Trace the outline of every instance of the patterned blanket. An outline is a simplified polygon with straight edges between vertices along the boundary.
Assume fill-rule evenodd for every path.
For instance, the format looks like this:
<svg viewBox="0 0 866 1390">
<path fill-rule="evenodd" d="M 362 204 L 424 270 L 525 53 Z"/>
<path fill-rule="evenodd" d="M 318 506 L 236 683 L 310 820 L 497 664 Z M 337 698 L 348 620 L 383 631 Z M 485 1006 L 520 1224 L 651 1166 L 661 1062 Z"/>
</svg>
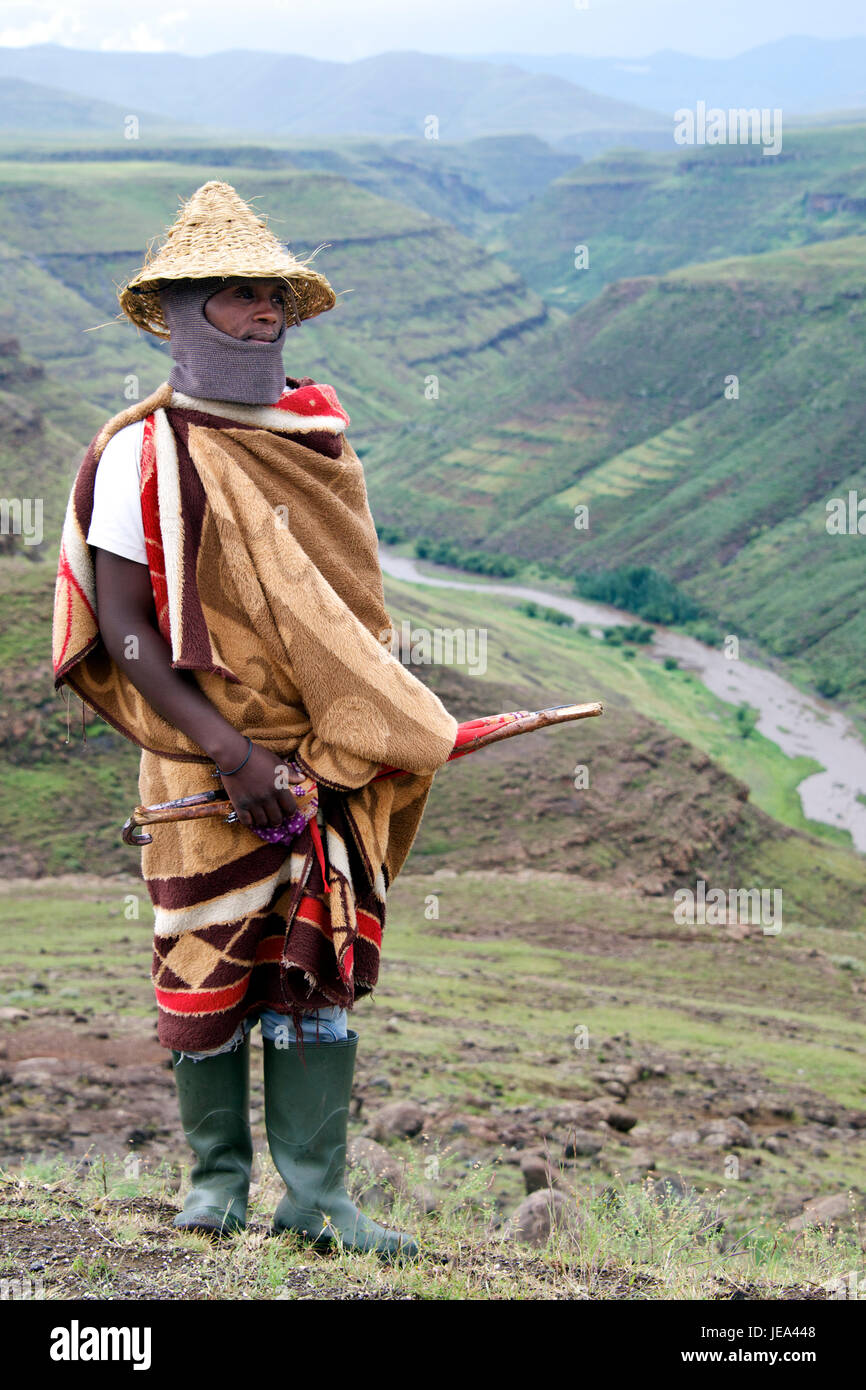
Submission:
<svg viewBox="0 0 866 1390">
<path fill-rule="evenodd" d="M 276 406 L 254 407 L 186 398 L 166 383 L 145 400 L 112 418 L 92 441 L 72 486 L 62 535 L 55 595 L 53 645 L 55 688 L 67 684 L 83 702 L 141 747 L 139 800 L 150 805 L 214 788 L 213 764 L 196 742 L 161 718 L 109 655 L 99 633 L 93 558 L 87 542 L 97 464 L 108 439 L 122 426 L 144 418 L 141 497 L 147 554 L 158 624 L 177 669 L 189 669 L 207 697 L 238 730 L 282 757 L 292 757 L 319 785 L 318 823 L 326 857 L 327 893 L 308 827 L 290 846 L 266 844 L 248 828 L 219 819 L 167 823 L 153 827 L 153 843 L 142 848 L 141 869 L 155 910 L 154 979 L 160 1012 L 159 1036 L 163 1046 L 206 1051 L 229 1039 L 239 1019 L 262 1003 L 290 1014 L 332 1003 L 348 1008 L 376 984 L 387 889 L 402 867 L 419 827 L 434 775 L 453 750 L 458 724 L 437 698 L 395 659 L 362 466 L 344 433 L 348 418 L 330 385 L 288 379 L 289 390 Z M 371 781 L 383 764 L 406 769 L 397 776 Z"/>
</svg>

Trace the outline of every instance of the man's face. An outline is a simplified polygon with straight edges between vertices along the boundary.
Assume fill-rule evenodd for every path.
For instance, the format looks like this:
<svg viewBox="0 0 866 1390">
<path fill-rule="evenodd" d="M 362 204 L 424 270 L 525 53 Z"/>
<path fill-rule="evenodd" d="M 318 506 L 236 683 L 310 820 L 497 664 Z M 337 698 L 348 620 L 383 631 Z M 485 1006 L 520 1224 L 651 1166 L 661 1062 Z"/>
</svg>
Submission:
<svg viewBox="0 0 866 1390">
<path fill-rule="evenodd" d="M 209 298 L 204 307 L 205 318 L 219 330 L 235 338 L 273 342 L 279 337 L 284 325 L 287 293 L 284 283 L 274 279 L 246 279 L 238 278 Z"/>
</svg>

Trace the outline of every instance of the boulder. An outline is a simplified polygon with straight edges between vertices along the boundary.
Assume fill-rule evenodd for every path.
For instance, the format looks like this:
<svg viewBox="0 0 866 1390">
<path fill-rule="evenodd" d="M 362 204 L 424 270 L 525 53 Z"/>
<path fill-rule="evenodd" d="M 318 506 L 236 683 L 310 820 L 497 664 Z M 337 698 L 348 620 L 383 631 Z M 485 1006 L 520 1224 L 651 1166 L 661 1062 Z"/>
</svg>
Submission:
<svg viewBox="0 0 866 1390">
<path fill-rule="evenodd" d="M 368 1137 L 380 1141 L 392 1138 L 410 1138 L 420 1133 L 425 1123 L 425 1113 L 421 1106 L 412 1101 L 404 1100 L 390 1103 L 377 1112 L 373 1118 L 367 1131 Z"/>
<path fill-rule="evenodd" d="M 354 1178 L 353 1184 L 356 1200 L 369 1203 L 382 1202 L 387 1208 L 396 1193 L 403 1194 L 407 1190 L 403 1166 L 387 1150 L 370 1138 L 358 1137 L 350 1141 L 347 1151 L 347 1165 Z"/>
<path fill-rule="evenodd" d="M 702 1146 L 721 1149 L 742 1148 L 756 1148 L 756 1140 L 750 1127 L 739 1117 L 731 1115 L 723 1118 L 715 1118 L 700 1125 L 699 1133 Z"/>
<path fill-rule="evenodd" d="M 544 1155 L 536 1153 L 528 1153 L 521 1156 L 520 1167 L 524 1181 L 527 1194 L 531 1194 L 537 1191 L 552 1188 L 556 1185 L 558 1178 L 549 1162 Z"/>
<path fill-rule="evenodd" d="M 668 1136 L 667 1144 L 671 1147 L 677 1149 L 695 1147 L 700 1143 L 700 1135 L 696 1129 L 687 1128 L 675 1131 Z"/>
<path fill-rule="evenodd" d="M 566 1231 L 570 1234 L 576 1234 L 580 1227 L 580 1213 L 575 1203 L 564 1194 L 548 1187 L 534 1192 L 522 1201 L 505 1224 L 504 1233 L 509 1239 L 522 1241 L 537 1247 L 545 1245 L 552 1232 Z"/>
<path fill-rule="evenodd" d="M 613 1106 L 607 1112 L 605 1116 L 606 1123 L 614 1130 L 625 1133 L 634 1128 L 638 1122 L 638 1117 L 631 1112 L 620 1106 Z"/>
<path fill-rule="evenodd" d="M 592 1156 L 600 1152 L 603 1146 L 603 1142 L 601 1137 L 586 1130 L 576 1129 L 570 1132 L 565 1148 L 565 1158 L 573 1158 L 579 1156 Z"/>
<path fill-rule="evenodd" d="M 801 1214 L 788 1221 L 788 1228 L 793 1231 L 800 1231 L 809 1226 L 829 1226 L 849 1223 L 851 1210 L 851 1199 L 848 1192 L 842 1192 L 818 1198 L 813 1198 L 805 1203 Z"/>
</svg>

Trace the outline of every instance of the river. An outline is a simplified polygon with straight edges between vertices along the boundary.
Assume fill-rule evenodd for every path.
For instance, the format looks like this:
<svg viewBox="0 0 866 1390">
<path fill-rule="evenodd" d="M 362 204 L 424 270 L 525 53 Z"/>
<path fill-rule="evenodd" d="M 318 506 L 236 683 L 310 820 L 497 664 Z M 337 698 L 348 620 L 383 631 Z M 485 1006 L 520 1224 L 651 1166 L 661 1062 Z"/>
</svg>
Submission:
<svg viewBox="0 0 866 1390">
<path fill-rule="evenodd" d="M 754 663 L 727 657 L 724 652 L 694 638 L 651 623 L 654 630 L 653 650 L 661 656 L 674 656 L 682 667 L 694 671 L 712 693 L 735 706 L 745 702 L 759 711 L 757 730 L 790 756 L 805 755 L 820 763 L 823 769 L 807 777 L 797 786 L 804 813 L 809 819 L 849 831 L 856 849 L 866 853 L 866 747 L 849 719 L 829 703 L 806 695 L 782 677 Z M 465 572 L 424 562 L 424 573 L 413 558 L 396 555 L 380 544 L 380 561 L 383 572 L 398 579 L 429 586 L 487 592 L 534 601 L 570 615 L 576 622 L 602 626 L 645 623 L 644 619 L 601 604 L 507 581 L 486 581 Z"/>
</svg>

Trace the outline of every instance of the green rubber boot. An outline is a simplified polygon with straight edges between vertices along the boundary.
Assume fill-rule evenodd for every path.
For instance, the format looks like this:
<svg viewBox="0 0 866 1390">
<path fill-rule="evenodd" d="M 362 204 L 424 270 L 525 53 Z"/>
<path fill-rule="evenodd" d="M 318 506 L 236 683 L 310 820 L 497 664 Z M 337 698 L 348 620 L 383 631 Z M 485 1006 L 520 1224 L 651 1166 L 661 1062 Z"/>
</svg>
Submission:
<svg viewBox="0 0 866 1390">
<path fill-rule="evenodd" d="M 181 1119 L 187 1140 L 198 1160 L 191 1172 L 192 1187 L 186 1198 L 183 1209 L 174 1219 L 174 1227 L 219 1235 L 230 1234 L 245 1227 L 252 1158 L 252 1142 L 249 1121 L 249 1034 L 241 1045 L 230 1052 L 195 1061 L 172 1052 Z"/>
<path fill-rule="evenodd" d="M 282 1046 L 266 1039 L 263 1043 L 266 1130 L 273 1160 L 288 1189 L 275 1212 L 273 1233 L 291 1230 L 309 1239 L 318 1250 L 341 1244 L 345 1250 L 362 1253 L 374 1252 L 387 1261 L 417 1258 L 420 1250 L 413 1237 L 383 1227 L 357 1209 L 345 1189 L 344 1178 L 349 1108 L 358 1034 L 350 1030 L 346 1040 L 322 1042 L 304 1041 L 303 1054 L 295 1042 Z"/>
</svg>

